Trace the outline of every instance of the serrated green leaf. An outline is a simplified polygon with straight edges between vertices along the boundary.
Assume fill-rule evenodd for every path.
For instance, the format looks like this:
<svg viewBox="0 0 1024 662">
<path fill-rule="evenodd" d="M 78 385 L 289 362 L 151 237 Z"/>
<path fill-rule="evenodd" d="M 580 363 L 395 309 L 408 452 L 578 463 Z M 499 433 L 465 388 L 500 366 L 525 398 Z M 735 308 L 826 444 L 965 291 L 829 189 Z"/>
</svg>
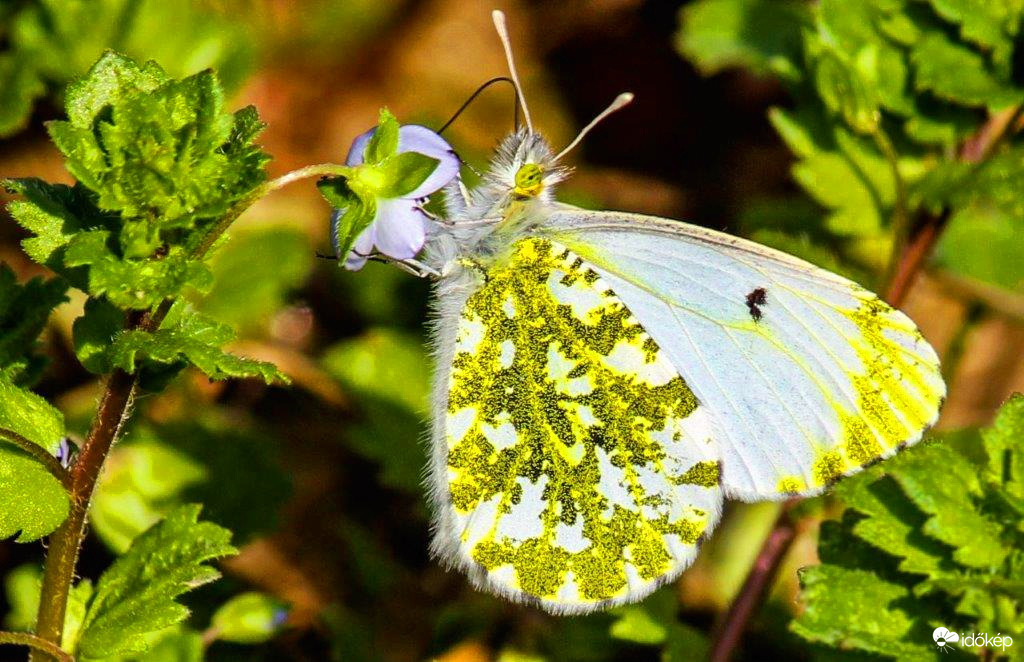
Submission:
<svg viewBox="0 0 1024 662">
<path fill-rule="evenodd" d="M 242 358 L 224 352 L 220 347 L 234 339 L 234 332 L 228 327 L 193 312 L 183 312 L 176 317 L 168 316 L 161 328 L 152 333 L 141 330 L 125 330 L 116 336 L 106 355 L 111 365 L 134 374 L 142 362 L 153 362 L 165 365 L 172 365 L 184 361 L 191 363 L 213 380 L 233 378 L 260 377 L 267 383 L 288 383 L 289 379 L 273 365 L 265 362 Z"/>
<path fill-rule="evenodd" d="M 817 201 L 832 210 L 828 217 L 827 226 L 832 232 L 842 236 L 871 234 L 879 231 L 883 222 L 877 199 L 871 186 L 845 156 L 837 152 L 818 152 L 792 166 L 794 179 Z"/>
<path fill-rule="evenodd" d="M 866 83 L 855 68 L 836 53 L 826 51 L 817 58 L 814 80 L 820 96 L 830 110 L 841 115 L 852 129 L 861 133 L 869 134 L 877 130 L 880 120 L 879 101 L 873 87 Z"/>
<path fill-rule="evenodd" d="M 223 91 L 214 73 L 207 71 L 179 80 L 172 80 L 153 62 L 141 66 L 124 56 L 108 53 L 68 93 L 69 122 L 51 122 L 48 128 L 55 143 L 67 157 L 67 168 L 77 179 L 97 194 L 98 207 L 119 213 L 125 220 L 143 219 L 158 226 L 161 238 L 167 239 L 173 230 L 201 230 L 204 223 L 224 214 L 265 180 L 265 155 L 252 143 L 261 126 L 251 107 L 233 115 L 224 111 Z M 142 250 L 137 244 L 138 232 L 122 237 L 126 256 Z M 147 237 L 150 245 L 156 244 L 152 236 Z"/>
<path fill-rule="evenodd" d="M 953 558 L 960 564 L 975 568 L 991 568 L 1001 563 L 1009 552 L 1001 537 L 1001 526 L 979 512 L 973 500 L 982 498 L 982 490 L 975 467 L 959 454 L 942 444 L 934 444 L 897 458 L 887 466 L 888 472 L 920 510 L 930 516 L 922 528 L 924 533 L 955 548 Z"/>
<path fill-rule="evenodd" d="M 85 289 L 85 270 L 69 271 L 63 260 L 66 247 L 77 234 L 86 230 L 113 227 L 115 222 L 112 216 L 101 211 L 94 205 L 94 196 L 80 185 L 73 187 L 57 184 L 49 184 L 38 179 L 4 180 L 3 185 L 12 192 L 22 195 L 27 199 L 13 201 L 8 204 L 8 210 L 16 221 L 24 228 L 36 236 L 22 240 L 22 246 L 29 257 L 67 278 L 73 285 Z"/>
<path fill-rule="evenodd" d="M 939 32 L 932 32 L 920 40 L 912 49 L 911 58 L 915 71 L 915 87 L 919 90 L 929 90 L 939 98 L 970 106 L 983 106 L 996 110 L 1020 103 L 1024 98 L 1024 91 L 997 76 L 991 69 L 982 55 L 963 45 L 953 42 L 945 35 Z"/>
<path fill-rule="evenodd" d="M 125 313 L 105 299 L 88 299 L 85 305 L 84 314 L 75 320 L 73 327 L 73 342 L 76 355 L 85 369 L 94 374 L 105 374 L 111 372 L 112 368 L 107 357 L 107 351 L 117 333 L 124 329 Z"/>
<path fill-rule="evenodd" d="M 1011 396 L 1000 409 L 992 425 L 982 432 L 983 445 L 987 456 L 987 473 L 990 481 L 1017 498 L 1024 498 L 1024 449 L 1021 442 L 1024 438 L 1024 396 L 1018 393 Z"/>
<path fill-rule="evenodd" d="M 920 615 L 908 613 L 899 605 L 911 595 L 907 588 L 881 579 L 871 572 L 828 565 L 804 568 L 800 573 L 800 581 L 806 608 L 791 624 L 791 629 L 805 639 L 845 649 L 854 649 L 908 662 L 934 658 L 935 647 L 931 643 L 931 628 L 916 620 Z"/>
<path fill-rule="evenodd" d="M 379 113 L 378 126 L 368 142 L 364 152 L 364 164 L 378 164 L 396 155 L 398 150 L 400 125 L 394 115 L 387 108 L 382 108 Z"/>
<path fill-rule="evenodd" d="M 811 21 L 806 4 L 781 0 L 702 0 L 684 7 L 681 12 L 681 28 L 676 38 L 676 46 L 684 56 L 691 60 L 704 75 L 710 75 L 729 67 L 743 66 L 760 73 L 772 73 L 790 81 L 798 81 L 802 76 L 802 46 L 801 29 Z"/>
<path fill-rule="evenodd" d="M 35 356 L 37 340 L 54 308 L 67 300 L 66 294 L 67 284 L 57 279 L 46 281 L 37 277 L 21 285 L 17 284 L 15 274 L 6 264 L 0 263 L 0 369 L 19 364 L 35 363 L 35 368 L 41 368 L 41 358 Z M 23 382 L 33 381 L 37 369 L 19 369 Z"/>
<path fill-rule="evenodd" d="M 1018 24 L 1024 4 L 1019 0 L 929 0 L 929 3 L 942 18 L 960 25 L 961 34 L 964 38 L 996 52 L 996 58 L 1004 58 L 1012 48 L 1011 38 L 1018 30 Z"/>
<path fill-rule="evenodd" d="M 255 644 L 267 641 L 279 631 L 284 619 L 287 615 L 287 606 L 271 596 L 256 592 L 247 592 L 233 598 L 219 608 L 214 614 L 211 620 L 211 626 L 216 633 L 219 640 L 246 644 Z"/>
<path fill-rule="evenodd" d="M 79 653 L 87 658 L 103 658 L 122 653 L 144 650 L 146 635 L 184 620 L 189 614 L 188 609 L 174 600 L 181 594 L 217 579 L 220 574 L 206 562 L 236 553 L 230 542 L 231 532 L 209 522 L 198 522 L 200 506 L 191 505 L 178 508 L 135 540 L 129 550 L 106 570 L 97 583 L 94 597 L 86 614 L 79 644 Z"/>
<path fill-rule="evenodd" d="M 921 528 L 928 517 L 904 498 L 898 486 L 890 479 L 879 479 L 873 475 L 852 478 L 837 485 L 836 494 L 852 509 L 865 516 L 856 520 L 851 527 L 852 533 L 870 545 L 900 559 L 898 568 L 904 572 L 928 575 L 951 569 L 950 557 L 952 549 L 922 534 Z"/>
</svg>

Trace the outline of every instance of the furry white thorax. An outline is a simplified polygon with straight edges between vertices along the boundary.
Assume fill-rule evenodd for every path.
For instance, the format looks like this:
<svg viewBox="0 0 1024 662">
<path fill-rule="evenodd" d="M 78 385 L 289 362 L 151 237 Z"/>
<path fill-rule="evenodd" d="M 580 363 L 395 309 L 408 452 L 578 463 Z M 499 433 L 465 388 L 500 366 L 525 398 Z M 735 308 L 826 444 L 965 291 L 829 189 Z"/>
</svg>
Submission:
<svg viewBox="0 0 1024 662">
<path fill-rule="evenodd" d="M 554 187 L 569 176 L 570 169 L 558 166 L 552 150 L 544 137 L 523 127 L 506 136 L 499 146 L 493 159 L 480 184 L 469 192 L 458 178 L 444 187 L 446 218 L 431 222 L 424 254 L 426 263 L 444 275 L 458 271 L 459 258 L 486 259 L 504 246 L 510 245 L 510 236 L 522 233 L 545 218 L 543 211 L 554 203 Z M 515 178 L 520 168 L 527 164 L 537 164 L 543 172 L 543 186 L 536 196 L 517 196 Z"/>
</svg>

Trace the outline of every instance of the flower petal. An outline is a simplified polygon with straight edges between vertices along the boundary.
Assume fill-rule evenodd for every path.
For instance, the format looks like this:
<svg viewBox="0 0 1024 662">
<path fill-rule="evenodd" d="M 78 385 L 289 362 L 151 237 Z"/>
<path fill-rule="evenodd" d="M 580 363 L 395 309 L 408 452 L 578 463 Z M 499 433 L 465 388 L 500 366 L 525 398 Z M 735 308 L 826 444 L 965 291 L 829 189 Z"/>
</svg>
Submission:
<svg viewBox="0 0 1024 662">
<path fill-rule="evenodd" d="M 426 236 L 425 214 L 417 208 L 412 201 L 403 199 L 378 200 L 377 216 L 374 221 L 376 232 L 376 246 L 381 253 L 396 259 L 408 259 L 414 257 L 424 245 Z"/>
<path fill-rule="evenodd" d="M 402 125 L 399 131 L 399 152 L 417 152 L 438 160 L 439 164 L 431 175 L 418 187 L 404 197 L 408 199 L 417 199 L 425 197 L 438 190 L 458 175 L 461 163 L 451 147 L 440 135 L 426 127 L 418 125 Z"/>
<path fill-rule="evenodd" d="M 361 165 L 364 161 L 364 154 L 366 147 L 374 133 L 376 132 L 376 127 L 365 132 L 354 139 L 346 158 L 346 165 L 351 166 Z"/>
</svg>

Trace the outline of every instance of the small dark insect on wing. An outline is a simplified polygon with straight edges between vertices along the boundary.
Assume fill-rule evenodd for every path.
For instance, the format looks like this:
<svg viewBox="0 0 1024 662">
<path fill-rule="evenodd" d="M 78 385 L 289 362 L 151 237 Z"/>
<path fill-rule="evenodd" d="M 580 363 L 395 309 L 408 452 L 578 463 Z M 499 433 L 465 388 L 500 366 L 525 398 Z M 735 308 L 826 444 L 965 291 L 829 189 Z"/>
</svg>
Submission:
<svg viewBox="0 0 1024 662">
<path fill-rule="evenodd" d="M 766 305 L 766 301 L 767 289 L 759 287 L 747 294 L 746 299 L 746 304 L 752 318 L 755 322 L 760 320 L 762 316 L 762 312 L 760 306 Z"/>
</svg>

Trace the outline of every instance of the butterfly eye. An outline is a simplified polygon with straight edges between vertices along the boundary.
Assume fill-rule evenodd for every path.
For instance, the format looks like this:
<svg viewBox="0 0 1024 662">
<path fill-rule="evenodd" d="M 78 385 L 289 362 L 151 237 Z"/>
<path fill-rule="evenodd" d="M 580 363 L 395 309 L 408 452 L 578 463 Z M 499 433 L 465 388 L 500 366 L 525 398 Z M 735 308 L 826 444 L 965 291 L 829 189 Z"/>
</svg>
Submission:
<svg viewBox="0 0 1024 662">
<path fill-rule="evenodd" d="M 543 171 L 539 165 L 531 163 L 527 163 L 520 167 L 515 176 L 515 194 L 519 196 L 534 197 L 538 195 L 543 189 Z"/>
</svg>

